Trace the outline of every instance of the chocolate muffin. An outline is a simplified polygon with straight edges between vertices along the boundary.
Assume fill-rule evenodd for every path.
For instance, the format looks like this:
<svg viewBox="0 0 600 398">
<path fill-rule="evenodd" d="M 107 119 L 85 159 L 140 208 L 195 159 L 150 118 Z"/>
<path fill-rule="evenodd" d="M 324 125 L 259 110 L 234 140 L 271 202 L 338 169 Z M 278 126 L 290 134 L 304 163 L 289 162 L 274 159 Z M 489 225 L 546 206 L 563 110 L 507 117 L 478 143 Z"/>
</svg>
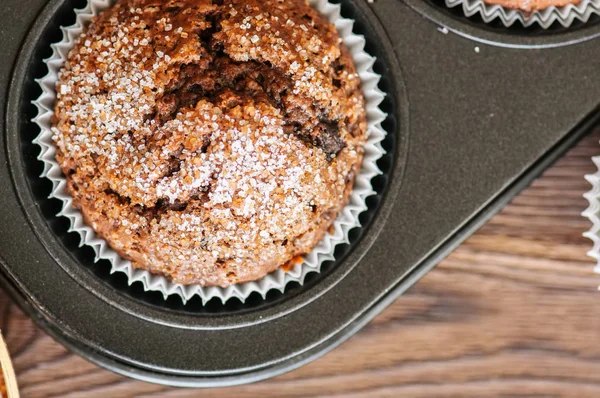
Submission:
<svg viewBox="0 0 600 398">
<path fill-rule="evenodd" d="M 132 266 L 165 276 L 176 283 L 221 286 L 258 279 L 299 255 L 312 251 L 349 199 L 354 178 L 361 165 L 367 127 L 364 100 L 352 58 L 335 29 L 304 0 L 121 0 L 96 18 L 78 40 L 59 76 L 53 131 L 57 160 L 67 178 L 67 189 L 87 223 L 123 257 L 132 261 Z"/>
<path fill-rule="evenodd" d="M 562 7 L 571 4 L 575 5 L 580 3 L 580 0 L 484 0 L 484 2 L 493 5 L 497 4 L 510 9 L 517 9 L 528 13 L 545 9 L 552 6 L 558 7 Z"/>
</svg>

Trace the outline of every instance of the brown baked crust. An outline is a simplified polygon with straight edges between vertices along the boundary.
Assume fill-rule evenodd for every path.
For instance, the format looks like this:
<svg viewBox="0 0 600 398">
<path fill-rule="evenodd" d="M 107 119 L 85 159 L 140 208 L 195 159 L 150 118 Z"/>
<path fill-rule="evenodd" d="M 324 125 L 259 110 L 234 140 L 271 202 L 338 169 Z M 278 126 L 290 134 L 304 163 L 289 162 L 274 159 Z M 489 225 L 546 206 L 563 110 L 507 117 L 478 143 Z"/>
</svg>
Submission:
<svg viewBox="0 0 600 398">
<path fill-rule="evenodd" d="M 6 382 L 4 378 L 4 373 L 2 368 L 0 366 L 0 398 L 8 397 L 7 390 Z"/>
<path fill-rule="evenodd" d="M 512 9 L 516 9 L 521 10 L 528 13 L 537 11 L 545 9 L 552 6 L 558 7 L 562 7 L 571 4 L 575 5 L 580 3 L 580 0 L 484 0 L 484 2 L 494 5 L 498 4 L 506 8 Z"/>
<path fill-rule="evenodd" d="M 56 157 L 67 178 L 67 188 L 88 224 L 122 256 L 132 261 L 133 266 L 163 275 L 178 283 L 222 286 L 260 278 L 296 256 L 310 251 L 323 236 L 349 198 L 355 175 L 361 163 L 366 135 L 366 114 L 360 83 L 351 58 L 334 28 L 303 0 L 122 0 L 99 16 L 77 42 L 59 76 L 53 133 L 57 149 Z"/>
</svg>

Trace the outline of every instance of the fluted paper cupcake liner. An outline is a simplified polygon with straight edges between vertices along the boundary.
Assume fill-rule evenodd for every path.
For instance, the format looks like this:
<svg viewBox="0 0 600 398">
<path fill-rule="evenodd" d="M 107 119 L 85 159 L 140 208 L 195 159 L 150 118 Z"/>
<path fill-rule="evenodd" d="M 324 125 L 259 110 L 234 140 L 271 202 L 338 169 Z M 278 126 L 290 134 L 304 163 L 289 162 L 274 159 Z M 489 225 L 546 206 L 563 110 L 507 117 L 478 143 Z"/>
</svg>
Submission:
<svg viewBox="0 0 600 398">
<path fill-rule="evenodd" d="M 578 4 L 575 5 L 571 4 L 560 7 L 552 6 L 545 9 L 529 13 L 519 10 L 509 9 L 499 5 L 486 4 L 483 0 L 445 0 L 446 5 L 451 8 L 457 7 L 461 7 L 465 15 L 469 17 L 479 14 L 485 23 L 489 23 L 497 19 L 501 21 L 506 27 L 510 27 L 517 21 L 521 23 L 525 28 L 536 24 L 547 30 L 553 23 L 558 22 L 564 27 L 569 27 L 575 21 L 587 22 L 592 15 L 596 14 L 600 14 L 600 0 L 583 0 Z"/>
<path fill-rule="evenodd" d="M 41 96 L 32 103 L 38 107 L 38 115 L 33 119 L 42 131 L 34 141 L 42 149 L 38 158 L 45 164 L 41 177 L 50 179 L 54 185 L 50 197 L 63 201 L 63 208 L 57 215 L 70 219 L 70 230 L 79 233 L 82 244 L 92 247 L 96 254 L 96 261 L 107 258 L 112 264 L 111 273 L 120 272 L 127 274 L 129 284 L 140 281 L 146 291 L 160 291 L 166 299 L 169 295 L 179 295 L 184 302 L 195 296 L 200 296 L 203 304 L 215 297 L 224 302 L 235 296 L 243 302 L 252 292 L 257 292 L 264 298 L 269 290 L 276 289 L 283 292 L 289 282 L 302 283 L 309 272 L 319 272 L 324 261 L 334 260 L 334 248 L 339 244 L 349 243 L 349 230 L 360 226 L 359 215 L 367 209 L 366 198 L 374 194 L 371 179 L 381 173 L 376 163 L 385 152 L 379 143 L 386 137 L 381 123 L 387 115 L 378 108 L 385 95 L 378 88 L 380 77 L 372 69 L 375 59 L 365 52 L 365 37 L 352 33 L 354 21 L 341 17 L 340 6 L 324 0 L 309 0 L 312 6 L 335 25 L 343 41 L 352 54 L 361 81 L 366 103 L 368 130 L 363 163 L 357 176 L 349 202 L 339 214 L 332 228 L 311 252 L 304 256 L 304 261 L 288 271 L 280 269 L 256 281 L 237 284 L 225 288 L 178 284 L 144 270 L 135 269 L 129 261 L 122 258 L 84 222 L 82 215 L 72 204 L 72 199 L 66 190 L 66 180 L 55 158 L 56 150 L 52 137 L 51 124 L 56 95 L 55 90 L 59 72 L 76 41 L 93 17 L 112 5 L 115 0 L 90 0 L 85 8 L 75 10 L 77 20 L 73 26 L 61 27 L 64 36 L 61 41 L 51 45 L 53 54 L 44 61 L 49 69 L 47 75 L 37 81 L 42 90 Z"/>
<path fill-rule="evenodd" d="M 586 217 L 592 224 L 591 228 L 582 235 L 593 241 L 593 248 L 587 252 L 588 256 L 594 259 L 596 263 L 594 270 L 597 274 L 600 274 L 600 156 L 592 157 L 592 160 L 598 169 L 595 174 L 589 174 L 585 176 L 586 180 L 592 185 L 591 189 L 583 195 L 589 202 L 589 207 L 582 212 L 582 216 Z"/>
</svg>

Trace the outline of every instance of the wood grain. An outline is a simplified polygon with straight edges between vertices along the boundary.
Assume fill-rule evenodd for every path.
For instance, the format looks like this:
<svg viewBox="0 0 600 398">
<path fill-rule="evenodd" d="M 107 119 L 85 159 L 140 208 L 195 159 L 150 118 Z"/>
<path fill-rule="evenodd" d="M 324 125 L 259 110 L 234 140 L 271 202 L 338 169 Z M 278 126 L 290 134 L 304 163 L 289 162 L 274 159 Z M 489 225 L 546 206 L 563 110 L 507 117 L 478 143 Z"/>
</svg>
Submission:
<svg viewBox="0 0 600 398">
<path fill-rule="evenodd" d="M 590 226 L 579 214 L 588 205 L 581 195 L 590 188 L 582 175 L 596 171 L 589 157 L 600 153 L 600 131 L 586 138 L 440 265 L 348 342 L 322 358 L 300 369 L 274 379 L 248 386 L 214 390 L 191 390 L 170 388 L 136 381 L 113 374 L 69 353 L 36 327 L 4 295 L 0 295 L 0 323 L 12 355 L 23 397 L 142 397 L 146 398 L 219 397 L 400 397 L 527 397 L 600 397 L 600 295 L 597 291 L 600 277 L 592 273 L 593 264 L 585 254 L 592 244 L 580 235 Z"/>
</svg>

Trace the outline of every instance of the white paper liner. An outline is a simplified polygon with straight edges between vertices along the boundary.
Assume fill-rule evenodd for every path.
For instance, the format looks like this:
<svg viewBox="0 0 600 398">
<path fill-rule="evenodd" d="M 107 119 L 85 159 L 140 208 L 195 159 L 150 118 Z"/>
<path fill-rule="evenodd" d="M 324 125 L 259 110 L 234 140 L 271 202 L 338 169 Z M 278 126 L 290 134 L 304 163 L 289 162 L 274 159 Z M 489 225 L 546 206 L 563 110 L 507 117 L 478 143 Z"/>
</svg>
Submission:
<svg viewBox="0 0 600 398">
<path fill-rule="evenodd" d="M 592 15 L 596 14 L 600 14 L 600 0 L 582 0 L 578 5 L 570 5 L 559 7 L 552 6 L 545 9 L 528 13 L 519 10 L 509 9 L 499 5 L 491 5 L 486 3 L 482 0 L 445 0 L 446 5 L 451 8 L 461 6 L 464 13 L 468 18 L 479 13 L 484 22 L 488 23 L 498 18 L 507 28 L 519 21 L 525 28 L 538 23 L 542 28 L 547 29 L 555 22 L 559 23 L 564 27 L 568 27 L 575 21 L 587 22 Z"/>
<path fill-rule="evenodd" d="M 592 160 L 598 169 L 597 173 L 586 175 L 585 178 L 592 186 L 591 190 L 582 195 L 589 201 L 589 207 L 582 212 L 582 216 L 586 217 L 592 224 L 591 228 L 582 235 L 593 241 L 593 248 L 587 252 L 587 255 L 596 261 L 596 265 L 594 269 L 595 273 L 600 274 L 600 156 L 592 157 Z"/>
<path fill-rule="evenodd" d="M 59 72 L 76 40 L 93 17 L 113 4 L 115 0 L 90 0 L 85 8 L 75 10 L 77 20 L 73 26 L 61 27 L 63 38 L 60 42 L 51 45 L 53 52 L 45 61 L 49 70 L 47 76 L 36 80 L 44 93 L 32 103 L 38 107 L 38 114 L 33 120 L 41 128 L 41 133 L 33 142 L 42 148 L 38 159 L 44 163 L 44 170 L 41 177 L 50 179 L 54 186 L 49 197 L 59 199 L 63 202 L 62 210 L 56 215 L 69 218 L 71 225 L 69 231 L 76 231 L 81 237 L 81 245 L 91 246 L 96 254 L 96 261 L 107 258 L 112 264 L 111 273 L 122 272 L 127 275 L 129 284 L 140 281 L 146 291 L 160 291 L 166 299 L 170 295 L 179 295 L 184 303 L 197 294 L 204 303 L 217 296 L 223 303 L 234 296 L 243 302 L 252 292 L 257 292 L 264 298 L 269 290 L 276 289 L 283 292 L 287 284 L 293 281 L 303 284 L 306 275 L 311 272 L 319 272 L 323 262 L 334 259 L 334 250 L 338 244 L 349 243 L 349 230 L 360 226 L 359 215 L 367 209 L 366 198 L 375 194 L 371 182 L 372 178 L 381 173 L 376 163 L 385 153 L 380 144 L 386 134 L 380 125 L 387 115 L 378 108 L 385 95 L 378 87 L 380 76 L 371 69 L 376 59 L 364 52 L 365 38 L 352 33 L 354 21 L 340 17 L 340 6 L 324 0 L 309 0 L 312 6 L 335 25 L 342 39 L 352 54 L 361 81 L 366 103 L 368 130 L 363 164 L 357 176 L 348 205 L 341 211 L 333 225 L 332 233 L 327 233 L 311 253 L 304 256 L 304 262 L 287 271 L 280 269 L 258 280 L 234 285 L 225 288 L 178 284 L 144 270 L 135 269 L 129 261 L 122 258 L 84 222 L 81 213 L 72 206 L 72 199 L 66 191 L 66 180 L 55 158 L 56 151 L 52 140 L 51 123 L 55 101 L 55 88 Z"/>
</svg>

